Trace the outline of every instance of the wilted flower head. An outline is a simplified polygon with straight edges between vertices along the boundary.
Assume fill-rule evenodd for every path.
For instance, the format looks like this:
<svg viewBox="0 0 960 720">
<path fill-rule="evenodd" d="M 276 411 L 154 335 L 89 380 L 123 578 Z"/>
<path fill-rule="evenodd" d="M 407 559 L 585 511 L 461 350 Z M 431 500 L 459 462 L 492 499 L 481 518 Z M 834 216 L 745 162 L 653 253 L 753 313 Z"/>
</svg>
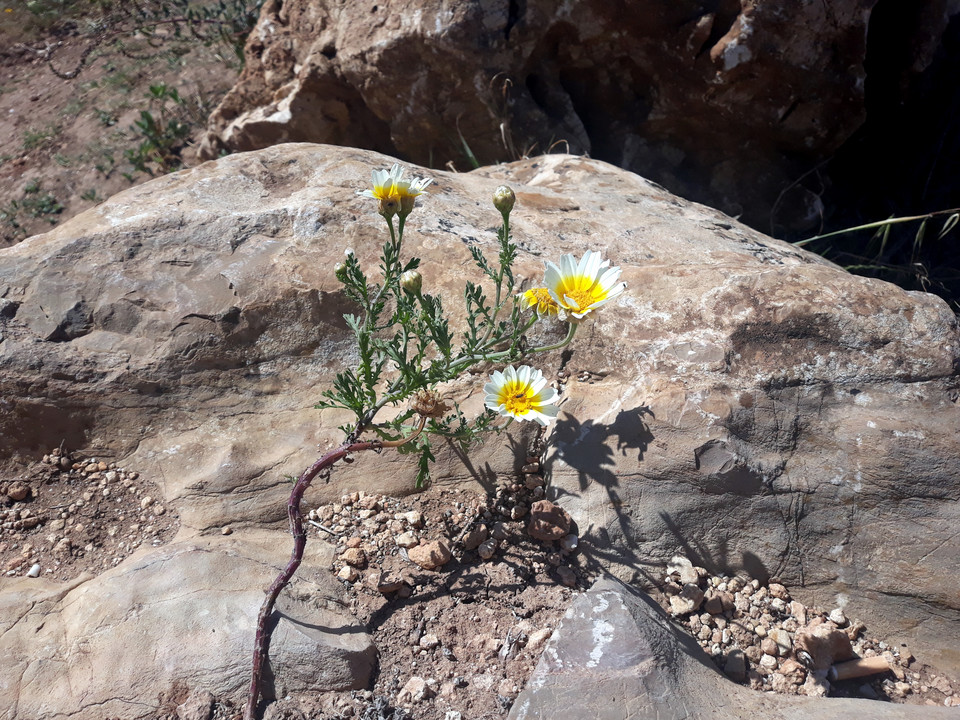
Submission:
<svg viewBox="0 0 960 720">
<path fill-rule="evenodd" d="M 407 180 L 403 179 L 404 169 L 398 164 L 394 164 L 390 170 L 373 170 L 372 175 L 372 190 L 358 191 L 359 195 L 379 200 L 379 213 L 388 218 L 398 213 L 403 217 L 410 213 L 414 207 L 415 198 L 424 193 L 426 189 L 433 181 L 427 178 Z"/>
<path fill-rule="evenodd" d="M 557 315 L 560 308 L 551 296 L 547 288 L 533 288 L 522 293 L 520 296 L 521 301 L 525 303 L 525 310 L 535 306 L 536 311 L 539 316 Z"/>
<path fill-rule="evenodd" d="M 551 262 L 546 262 L 545 281 L 549 294 L 559 307 L 560 318 L 572 322 L 579 322 L 591 311 L 618 297 L 625 290 L 626 284 L 618 281 L 622 270 L 618 267 L 609 267 L 609 261 L 603 260 L 598 252 L 587 251 L 579 263 L 573 254 L 566 254 L 561 257 L 559 267 Z"/>
<path fill-rule="evenodd" d="M 529 366 L 524 365 L 517 368 L 508 365 L 502 372 L 496 371 L 492 373 L 490 382 L 485 385 L 485 406 L 505 416 L 523 420 L 531 420 L 545 426 L 552 419 L 556 417 L 558 410 L 554 403 L 558 397 L 556 391 L 550 387 L 540 371 Z"/>
<path fill-rule="evenodd" d="M 413 396 L 411 400 L 411 408 L 421 416 L 427 418 L 439 418 L 446 414 L 450 409 L 450 405 L 442 399 L 437 391 L 428 389 L 419 389 Z"/>
</svg>

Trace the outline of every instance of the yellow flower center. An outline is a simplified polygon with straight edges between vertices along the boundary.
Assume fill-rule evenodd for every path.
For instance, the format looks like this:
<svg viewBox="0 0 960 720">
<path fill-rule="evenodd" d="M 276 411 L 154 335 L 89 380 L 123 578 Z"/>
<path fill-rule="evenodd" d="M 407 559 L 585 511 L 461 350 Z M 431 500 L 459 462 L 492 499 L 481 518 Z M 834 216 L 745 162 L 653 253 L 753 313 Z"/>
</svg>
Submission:
<svg viewBox="0 0 960 720">
<path fill-rule="evenodd" d="M 554 304 L 553 300 L 546 288 L 536 288 L 529 291 L 528 292 L 537 305 L 545 305 Z"/>
<path fill-rule="evenodd" d="M 533 397 L 532 388 L 528 385 L 518 382 L 509 382 L 501 389 L 497 400 L 505 407 L 507 412 L 517 415 L 523 415 L 530 411 L 533 406 Z"/>
<path fill-rule="evenodd" d="M 546 313 L 551 314 L 556 314 L 558 309 L 557 304 L 550 295 L 547 288 L 535 288 L 526 291 L 524 295 L 529 307 L 535 307 L 538 313 L 542 314 Z"/>
<path fill-rule="evenodd" d="M 598 284 L 594 284 L 594 279 L 586 277 L 578 277 L 568 282 L 560 293 L 561 297 L 566 296 L 576 304 L 576 309 L 582 311 L 590 307 L 594 304 L 605 299 L 606 295 L 602 287 Z"/>
</svg>

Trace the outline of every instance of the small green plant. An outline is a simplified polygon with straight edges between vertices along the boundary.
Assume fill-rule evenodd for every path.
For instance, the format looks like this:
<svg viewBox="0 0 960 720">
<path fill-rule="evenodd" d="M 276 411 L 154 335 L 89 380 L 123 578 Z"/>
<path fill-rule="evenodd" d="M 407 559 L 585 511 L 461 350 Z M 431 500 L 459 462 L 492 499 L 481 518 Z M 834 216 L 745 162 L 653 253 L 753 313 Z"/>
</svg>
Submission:
<svg viewBox="0 0 960 720">
<path fill-rule="evenodd" d="M 101 147 L 96 154 L 97 160 L 94 164 L 94 168 L 105 177 L 109 177 L 115 168 L 116 164 L 116 160 L 113 151 L 109 149 Z"/>
<path fill-rule="evenodd" d="M 81 194 L 81 199 L 91 202 L 98 203 L 102 202 L 103 198 L 100 197 L 97 190 L 94 188 L 90 188 Z"/>
<path fill-rule="evenodd" d="M 42 192 L 41 182 L 39 179 L 34 179 L 24 187 L 24 194 L 21 204 L 22 209 L 32 218 L 43 218 L 56 225 L 57 220 L 55 216 L 60 214 L 64 208 L 50 192 Z"/>
<path fill-rule="evenodd" d="M 150 109 L 142 110 L 138 119 L 131 128 L 141 139 L 137 147 L 123 153 L 135 170 L 152 175 L 157 171 L 165 173 L 179 168 L 181 164 L 179 152 L 190 133 L 190 126 L 180 120 L 176 115 L 185 102 L 176 89 L 161 83 L 150 87 L 147 96 L 150 101 Z"/>
<path fill-rule="evenodd" d="M 116 124 L 118 119 L 115 112 L 102 109 L 96 108 L 94 112 L 97 119 L 103 127 L 110 127 Z"/>
<path fill-rule="evenodd" d="M 22 37 L 31 38 L 47 33 L 53 28 L 62 23 L 65 17 L 75 17 L 86 11 L 90 6 L 96 4 L 83 0 L 27 0 L 27 2 L 11 3 L 12 19 L 16 23 Z"/>
<path fill-rule="evenodd" d="M 43 192 L 41 181 L 33 178 L 24 188 L 21 198 L 10 201 L 0 209 L 0 221 L 4 222 L 10 229 L 14 237 L 22 236 L 26 232 L 24 216 L 35 219 L 42 219 L 54 225 L 59 221 L 58 216 L 64 209 L 55 196 L 48 192 Z"/>
<path fill-rule="evenodd" d="M 49 125 L 43 129 L 30 128 L 24 132 L 22 144 L 24 150 L 33 150 L 47 146 L 53 139 L 59 135 L 61 128 L 56 125 Z"/>
<path fill-rule="evenodd" d="M 469 249 L 482 283 L 466 282 L 463 294 L 466 306 L 465 331 L 457 338 L 440 296 L 429 293 L 429 285 L 421 275 L 419 258 L 403 255 L 405 221 L 431 180 L 403 180 L 403 170 L 396 164 L 391 170 L 373 172 L 373 188 L 360 194 L 377 201 L 379 213 L 387 222 L 389 238 L 384 243 L 375 276 L 364 269 L 361 259 L 349 250 L 334 272 L 357 311 L 343 316 L 356 342 L 357 366 L 339 372 L 317 408 L 346 410 L 353 419 L 339 429 L 346 435 L 343 444 L 321 457 L 296 480 L 287 505 L 294 545 L 288 565 L 272 584 L 258 616 L 251 683 L 244 718 L 254 720 L 260 695 L 261 677 L 269 643 L 269 623 L 275 600 L 302 562 L 306 539 L 299 507 L 304 493 L 316 476 L 329 472 L 337 461 L 364 451 L 391 448 L 417 457 L 417 487 L 427 481 L 433 456 L 430 438 L 444 438 L 467 450 L 487 432 L 503 430 L 500 419 L 533 421 L 545 426 L 557 415 L 557 394 L 537 368 L 513 364 L 538 354 L 567 347 L 580 324 L 598 308 L 624 292 L 619 268 L 614 267 L 590 250 L 579 261 L 572 255 L 561 256 L 559 264 L 546 263 L 544 286 L 518 293 L 513 267 L 518 251 L 510 236 L 510 215 L 516 199 L 512 189 L 502 185 L 493 196 L 502 220 L 497 258 L 491 262 L 477 246 Z M 443 397 L 440 387 L 489 362 L 506 368 L 493 372 L 485 386 L 485 412 L 472 419 Z M 528 333 L 538 321 L 550 318 L 567 325 L 563 340 L 537 347 L 528 341 Z M 388 405 L 400 409 L 394 418 L 380 421 L 377 415 Z"/>
<path fill-rule="evenodd" d="M 81 97 L 75 97 L 69 101 L 62 111 L 62 115 L 66 117 L 77 117 L 86 105 L 86 101 Z"/>
</svg>

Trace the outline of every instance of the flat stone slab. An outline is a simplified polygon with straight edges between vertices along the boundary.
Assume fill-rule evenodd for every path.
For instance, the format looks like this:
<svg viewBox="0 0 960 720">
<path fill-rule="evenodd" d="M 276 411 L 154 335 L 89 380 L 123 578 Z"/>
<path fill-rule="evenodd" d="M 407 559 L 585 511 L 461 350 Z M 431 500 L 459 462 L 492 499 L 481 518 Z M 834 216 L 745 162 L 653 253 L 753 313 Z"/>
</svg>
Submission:
<svg viewBox="0 0 960 720">
<path fill-rule="evenodd" d="M 587 592 L 576 598 L 548 643 L 525 690 L 518 696 L 508 720 L 555 720 L 560 717 L 587 720 L 737 720 L 744 717 L 771 720 L 847 720 L 852 717 L 879 720 L 929 720 L 958 717 L 957 709 L 903 705 L 855 699 L 820 699 L 755 692 L 725 679 L 693 639 L 681 631 L 649 596 L 612 578 L 602 578 Z"/>
</svg>

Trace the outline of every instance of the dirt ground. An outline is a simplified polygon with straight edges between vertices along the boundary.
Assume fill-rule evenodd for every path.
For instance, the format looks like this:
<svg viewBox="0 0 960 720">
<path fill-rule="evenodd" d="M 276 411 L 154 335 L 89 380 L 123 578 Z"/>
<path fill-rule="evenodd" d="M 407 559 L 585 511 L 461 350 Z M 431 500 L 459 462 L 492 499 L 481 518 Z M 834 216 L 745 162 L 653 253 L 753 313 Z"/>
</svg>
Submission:
<svg viewBox="0 0 960 720">
<path fill-rule="evenodd" d="M 45 231 L 113 195 L 163 172 L 194 163 L 192 148 L 205 127 L 207 116 L 236 80 L 241 66 L 224 46 L 169 40 L 150 44 L 142 37 L 127 37 L 122 51 L 113 43 L 103 43 L 88 53 L 85 64 L 73 79 L 58 77 L 53 68 L 65 75 L 76 71 L 84 50 L 93 42 L 82 17 L 62 24 L 42 24 L 17 1 L 6 10 L 0 4 L 0 249 Z M 157 125 L 147 130 L 137 126 L 147 111 Z"/>
</svg>

